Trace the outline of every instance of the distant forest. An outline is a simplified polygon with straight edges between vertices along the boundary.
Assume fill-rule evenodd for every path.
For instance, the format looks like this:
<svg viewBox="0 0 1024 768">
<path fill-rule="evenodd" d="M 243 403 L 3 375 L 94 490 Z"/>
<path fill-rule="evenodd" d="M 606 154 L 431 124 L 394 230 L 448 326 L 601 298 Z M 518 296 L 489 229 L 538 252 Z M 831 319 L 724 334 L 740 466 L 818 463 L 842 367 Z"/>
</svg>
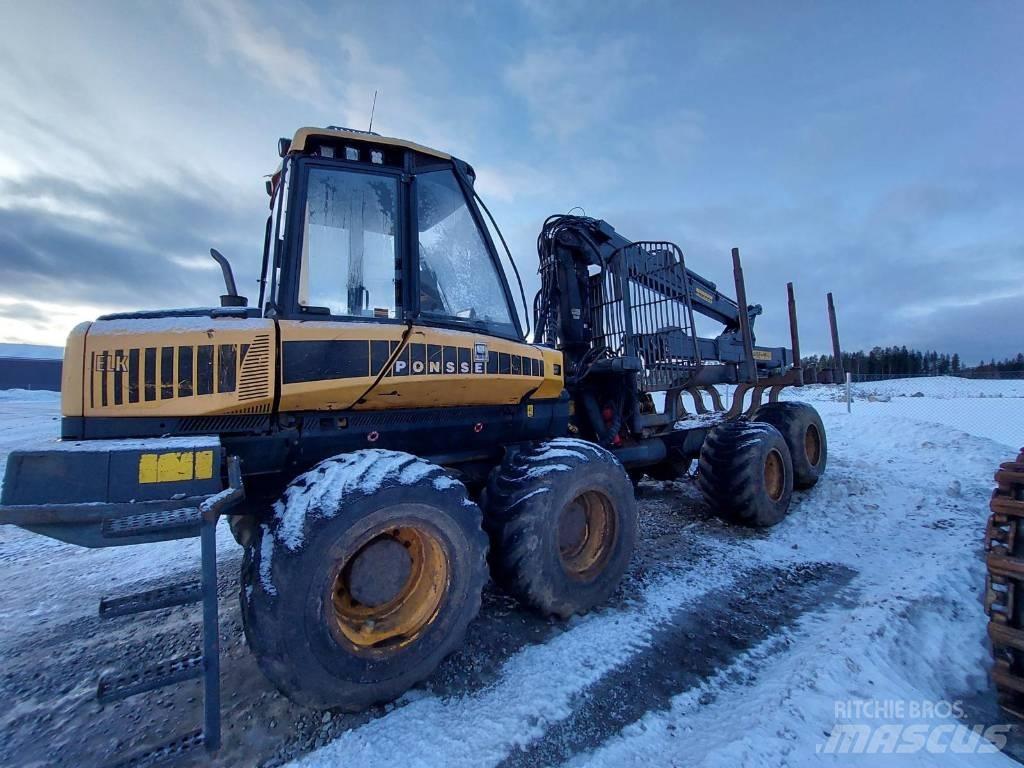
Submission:
<svg viewBox="0 0 1024 768">
<path fill-rule="evenodd" d="M 1024 373 L 1024 353 L 999 361 L 993 359 L 989 362 L 981 361 L 975 366 L 965 365 L 960 355 L 910 349 L 905 346 L 875 347 L 869 351 L 843 352 L 842 357 L 844 370 L 856 374 L 909 375 L 945 375 L 952 374 L 985 375 L 996 375 L 1004 373 Z M 823 369 L 835 367 L 833 355 L 803 357 L 803 367 Z"/>
</svg>

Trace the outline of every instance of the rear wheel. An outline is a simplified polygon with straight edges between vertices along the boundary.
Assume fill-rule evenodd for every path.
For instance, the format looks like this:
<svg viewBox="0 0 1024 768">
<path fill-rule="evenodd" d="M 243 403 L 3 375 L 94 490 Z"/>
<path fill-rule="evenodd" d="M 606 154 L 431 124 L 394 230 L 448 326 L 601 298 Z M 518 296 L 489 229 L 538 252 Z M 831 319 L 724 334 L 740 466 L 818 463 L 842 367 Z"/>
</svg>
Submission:
<svg viewBox="0 0 1024 768">
<path fill-rule="evenodd" d="M 775 402 L 761 405 L 753 416 L 753 421 L 771 424 L 781 433 L 789 448 L 793 465 L 794 487 L 800 489 L 813 487 L 824 472 L 827 461 L 827 444 L 824 426 L 819 414 L 811 405 L 798 402 Z"/>
<path fill-rule="evenodd" d="M 241 596 L 243 623 L 248 642 L 265 674 L 289 698 L 308 707 L 359 710 L 374 703 L 393 700 L 434 670 L 443 658 L 460 645 L 467 625 L 477 614 L 486 573 L 487 544 L 478 507 L 467 499 L 464 486 L 433 464 L 411 455 L 392 451 L 366 450 L 329 459 L 291 483 L 270 522 L 263 525 L 243 561 Z"/>
<path fill-rule="evenodd" d="M 489 483 L 486 522 L 491 538 L 491 562 L 494 579 L 518 599 L 543 613 L 565 617 L 588 610 L 606 600 L 613 593 L 629 565 L 636 539 L 636 513 L 632 482 L 624 469 L 611 453 L 594 444 L 582 440 L 559 438 L 513 455 L 503 463 Z"/>
<path fill-rule="evenodd" d="M 765 527 L 778 524 L 788 513 L 793 487 L 793 469 L 788 446 L 779 431 L 769 424 L 739 421 L 721 423 L 710 430 L 702 447 L 699 463 L 698 484 L 706 500 L 719 516 L 729 521 L 755 527 Z"/>
</svg>

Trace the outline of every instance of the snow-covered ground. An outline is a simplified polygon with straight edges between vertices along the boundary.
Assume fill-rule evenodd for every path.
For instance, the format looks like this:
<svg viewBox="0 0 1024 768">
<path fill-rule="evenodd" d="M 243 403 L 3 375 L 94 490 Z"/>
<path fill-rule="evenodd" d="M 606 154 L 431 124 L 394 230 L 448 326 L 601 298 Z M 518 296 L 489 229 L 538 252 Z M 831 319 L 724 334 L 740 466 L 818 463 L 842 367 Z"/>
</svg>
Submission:
<svg viewBox="0 0 1024 768">
<path fill-rule="evenodd" d="M 817 488 L 796 495 L 790 517 L 770 531 L 749 531 L 724 525 L 707 514 L 690 483 L 642 485 L 641 545 L 631 572 L 611 605 L 565 624 L 541 622 L 492 596 L 465 651 L 450 659 L 428 685 L 364 716 L 283 713 L 272 691 L 250 684 L 273 719 L 256 708 L 226 741 L 227 762 L 336 766 L 341 764 L 451 766 L 566 764 L 577 765 L 798 766 L 860 761 L 863 765 L 1015 765 L 969 729 L 1005 724 L 987 680 L 988 654 L 980 595 L 984 584 L 982 540 L 994 469 L 1024 444 L 1024 389 L 1019 382 L 968 382 L 959 390 L 927 380 L 868 385 L 848 415 L 834 387 L 808 387 L 800 394 L 820 408 L 829 433 L 829 469 Z M 92 599 L 110 588 L 139 582 L 143 573 L 119 550 L 86 551 L 0 527 L 0 579 L 7 587 L 0 605 L 0 655 L 32 662 L 31 638 L 55 635 L 93 608 Z M 22 745 L 38 741 L 42 714 L 59 702 L 68 721 L 56 730 L 75 734 L 92 710 L 66 704 L 75 691 L 52 694 L 7 679 L 1 694 L 23 700 L 0 720 L 3 735 Z M 56 396 L 43 393 L 0 393 L 0 453 L 55 434 Z M 923 727 L 934 748 L 902 751 L 862 756 L 834 755 L 837 724 L 891 725 Z M 197 565 L 196 546 L 186 543 L 151 545 L 144 563 L 149 576 Z M 850 711 L 865 700 L 884 710 L 879 718 Z M 222 569 L 237 556 L 223 534 Z M 1008 751 L 1020 752 L 1019 737 L 1011 730 Z M 224 720 L 243 716 L 226 704 Z M 263 728 L 277 744 L 252 736 Z M 922 706 L 938 708 L 938 714 L 911 711 Z M 227 659 L 224 675 L 241 664 Z M 0 751 L 0 763 L 17 753 Z M 288 732 L 302 727 L 301 741 Z"/>
</svg>

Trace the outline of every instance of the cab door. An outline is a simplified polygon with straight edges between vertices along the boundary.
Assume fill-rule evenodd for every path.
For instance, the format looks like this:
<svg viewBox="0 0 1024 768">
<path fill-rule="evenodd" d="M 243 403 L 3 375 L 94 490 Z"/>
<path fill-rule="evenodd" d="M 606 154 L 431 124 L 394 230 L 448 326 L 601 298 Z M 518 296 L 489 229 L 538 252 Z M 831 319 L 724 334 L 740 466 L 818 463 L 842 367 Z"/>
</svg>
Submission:
<svg viewBox="0 0 1024 768">
<path fill-rule="evenodd" d="M 415 176 L 325 164 L 308 164 L 297 177 L 303 194 L 295 195 L 300 209 L 293 214 L 291 244 L 295 308 L 279 320 L 281 344 L 281 411 L 365 410 L 515 404 L 532 394 L 556 398 L 561 390 L 561 354 L 523 343 L 499 267 L 451 165 Z"/>
<path fill-rule="evenodd" d="M 282 235 L 284 252 L 278 325 L 280 334 L 280 411 L 342 411 L 351 408 L 371 388 L 393 351 L 398 348 L 408 327 L 404 314 L 401 276 L 405 268 L 403 225 L 407 192 L 400 170 L 324 161 L 300 160 L 295 163 L 286 233 Z"/>
</svg>

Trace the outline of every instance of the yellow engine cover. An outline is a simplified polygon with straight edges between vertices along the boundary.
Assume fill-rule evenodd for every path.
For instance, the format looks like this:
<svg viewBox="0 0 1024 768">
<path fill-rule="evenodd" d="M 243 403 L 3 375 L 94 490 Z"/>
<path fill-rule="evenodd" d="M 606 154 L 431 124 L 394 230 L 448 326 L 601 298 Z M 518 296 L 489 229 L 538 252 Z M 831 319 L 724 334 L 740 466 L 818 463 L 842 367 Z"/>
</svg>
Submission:
<svg viewBox="0 0 1024 768">
<path fill-rule="evenodd" d="M 273 406 L 276 332 L 273 320 L 195 317 L 170 317 L 97 321 L 88 327 L 84 341 L 82 409 L 85 416 L 187 416 L 270 413 Z M 74 399 L 64 394 L 66 416 Z"/>
<path fill-rule="evenodd" d="M 276 389 L 280 391 L 280 412 L 358 409 L 362 410 L 516 404 L 526 399 L 555 399 L 563 392 L 562 354 L 554 350 L 471 332 L 398 324 L 328 321 L 302 321 L 196 317 L 106 320 L 78 326 L 69 342 L 62 399 L 64 416 L 106 417 L 121 416 L 184 417 L 272 413 Z"/>
</svg>

